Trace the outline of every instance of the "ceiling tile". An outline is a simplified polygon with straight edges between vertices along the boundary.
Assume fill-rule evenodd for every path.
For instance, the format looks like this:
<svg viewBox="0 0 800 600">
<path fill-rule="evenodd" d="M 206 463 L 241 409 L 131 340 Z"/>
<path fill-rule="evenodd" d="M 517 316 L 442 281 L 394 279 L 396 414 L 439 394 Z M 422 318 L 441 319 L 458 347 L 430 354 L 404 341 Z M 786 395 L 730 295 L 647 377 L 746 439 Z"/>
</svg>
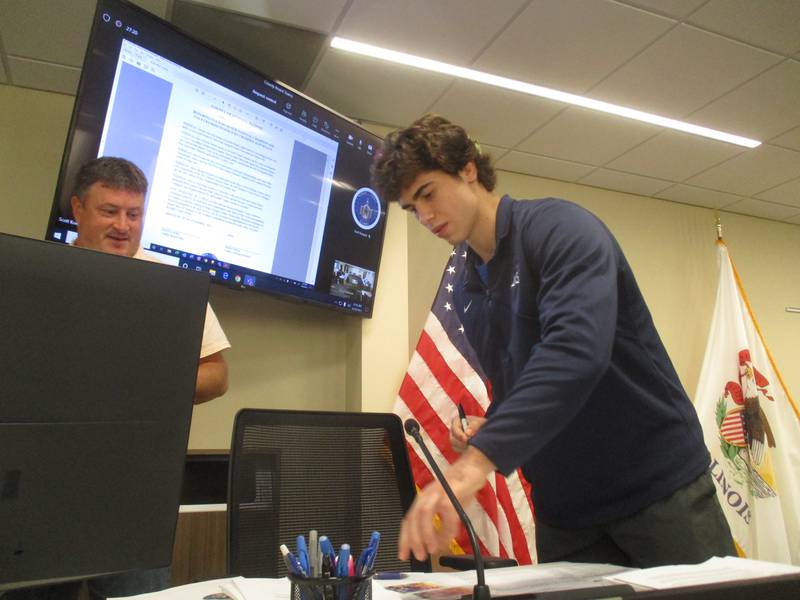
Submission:
<svg viewBox="0 0 800 600">
<path fill-rule="evenodd" d="M 800 179 L 797 179 L 758 194 L 757 198 L 781 204 L 800 207 Z"/>
<path fill-rule="evenodd" d="M 517 149 L 525 152 L 592 165 L 602 165 L 650 137 L 658 133 L 661 129 L 655 126 L 612 115 L 575 107 L 570 107 L 540 129 L 519 145 Z"/>
<path fill-rule="evenodd" d="M 252 17 L 194 4 L 183 0 L 175 0 L 172 15 L 172 22 L 194 36 L 215 48 L 223 50 L 271 78 L 279 80 L 297 89 L 301 89 L 326 40 L 325 35 Z"/>
<path fill-rule="evenodd" d="M 799 126 L 769 140 L 769 144 L 796 150 L 800 150 L 800 126 Z"/>
<path fill-rule="evenodd" d="M 83 61 L 96 4 L 96 0 L 2 0 L 2 15 L 0 19 L 0 36 L 2 36 L 5 52 L 9 55 L 80 67 Z"/>
<path fill-rule="evenodd" d="M 355 55 L 328 48 L 306 88 L 307 93 L 337 111 L 352 118 L 361 119 L 398 127 L 407 125 L 420 116 L 446 88 L 453 80 L 444 76 Z"/>
<path fill-rule="evenodd" d="M 739 196 L 682 184 L 678 184 L 656 193 L 654 197 L 692 205 L 718 209 L 735 203 L 743 199 Z"/>
<path fill-rule="evenodd" d="M 514 151 L 512 151 L 495 163 L 495 167 L 500 170 L 508 171 L 566 181 L 575 181 L 591 172 L 596 167 Z"/>
<path fill-rule="evenodd" d="M 342 37 L 465 66 L 469 65 L 476 55 L 524 4 L 526 0 L 504 0 L 500 2 L 487 2 L 483 0 L 402 0 L 353 0 L 335 34 Z"/>
<path fill-rule="evenodd" d="M 606 0 L 542 0 L 531 4 L 489 47 L 474 64 L 475 68 L 537 84 L 577 93 L 582 93 L 674 25 L 672 20 Z"/>
<path fill-rule="evenodd" d="M 800 152 L 765 145 L 738 155 L 722 164 L 689 179 L 686 183 L 747 196 L 753 195 L 800 176 Z"/>
<path fill-rule="evenodd" d="M 606 165 L 612 169 L 656 177 L 678 182 L 682 181 L 720 162 L 744 151 L 741 147 L 676 131 L 664 131 L 653 138 L 648 140 Z"/>
<path fill-rule="evenodd" d="M 499 160 L 504 156 L 509 153 L 508 148 L 501 147 L 483 143 L 480 143 L 481 152 L 489 155 L 494 165 Z"/>
<path fill-rule="evenodd" d="M 635 5 L 660 14 L 675 18 L 682 18 L 688 15 L 707 0 L 622 0 L 629 4 Z"/>
<path fill-rule="evenodd" d="M 660 39 L 593 89 L 590 96 L 649 112 L 680 118 L 732 89 L 778 62 L 780 57 L 682 24 Z"/>
<path fill-rule="evenodd" d="M 744 198 L 738 202 L 724 208 L 725 212 L 731 212 L 770 219 L 778 220 L 782 220 L 793 217 L 800 214 L 800 209 L 792 206 L 786 206 L 763 201 L 751 198 Z"/>
<path fill-rule="evenodd" d="M 747 43 L 786 55 L 800 51 L 800 3 L 795 0 L 712 0 L 689 17 L 688 22 Z"/>
<path fill-rule="evenodd" d="M 762 140 L 768 139 L 798 125 L 800 118 L 800 62 L 787 60 L 762 74 L 691 115 L 690 120 L 712 128 L 721 129 Z"/>
<path fill-rule="evenodd" d="M 151 13 L 164 19 L 166 19 L 168 4 L 171 0 L 131 0 L 133 4 L 137 5 Z"/>
<path fill-rule="evenodd" d="M 486 143 L 507 147 L 513 147 L 532 131 L 564 108 L 563 104 L 500 88 L 462 80 L 456 82 L 443 96 L 432 105 L 430 111 L 440 114 L 466 128 L 472 136 Z"/>
<path fill-rule="evenodd" d="M 322 2 L 317 0 L 190 0 L 196 4 L 203 4 L 216 8 L 252 16 L 319 32 L 331 32 L 348 0 L 326 0 Z"/>
<path fill-rule="evenodd" d="M 670 186 L 671 182 L 614 171 L 607 169 L 597 169 L 588 175 L 580 179 L 579 183 L 607 189 L 621 191 L 646 196 L 650 196 L 654 195 Z"/>
<path fill-rule="evenodd" d="M 73 95 L 76 94 L 81 69 L 67 66 L 55 65 L 50 63 L 13 57 L 8 57 L 9 77 L 13 84 L 17 86 L 38 89 Z"/>
</svg>

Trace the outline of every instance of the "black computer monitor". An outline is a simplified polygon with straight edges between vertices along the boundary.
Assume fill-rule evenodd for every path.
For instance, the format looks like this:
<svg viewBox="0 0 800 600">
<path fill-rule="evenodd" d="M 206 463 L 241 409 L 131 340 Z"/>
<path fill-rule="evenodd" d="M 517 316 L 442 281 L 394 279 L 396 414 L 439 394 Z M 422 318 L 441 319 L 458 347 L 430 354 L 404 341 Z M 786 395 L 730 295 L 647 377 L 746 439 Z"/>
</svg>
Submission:
<svg viewBox="0 0 800 600">
<path fill-rule="evenodd" d="M 209 284 L 207 274 L 56 244 L 0 234 L 0 510 L 0 590 L 170 564 Z"/>
</svg>

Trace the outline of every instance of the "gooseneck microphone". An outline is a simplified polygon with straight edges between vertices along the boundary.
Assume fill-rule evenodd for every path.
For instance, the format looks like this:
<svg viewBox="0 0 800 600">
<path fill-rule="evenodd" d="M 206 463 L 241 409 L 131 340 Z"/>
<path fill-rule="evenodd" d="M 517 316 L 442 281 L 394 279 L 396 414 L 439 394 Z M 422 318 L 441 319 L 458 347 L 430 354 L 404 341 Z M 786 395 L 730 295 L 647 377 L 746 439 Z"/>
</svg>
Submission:
<svg viewBox="0 0 800 600">
<path fill-rule="evenodd" d="M 432 456 L 421 435 L 419 423 L 411 417 L 404 422 L 404 429 L 415 440 L 422 450 L 437 479 L 442 486 L 467 531 L 475 560 L 477 583 L 473 589 L 473 600 L 490 600 L 491 596 L 489 588 L 485 582 L 483 558 L 479 548 L 473 526 L 470 520 Z"/>
</svg>

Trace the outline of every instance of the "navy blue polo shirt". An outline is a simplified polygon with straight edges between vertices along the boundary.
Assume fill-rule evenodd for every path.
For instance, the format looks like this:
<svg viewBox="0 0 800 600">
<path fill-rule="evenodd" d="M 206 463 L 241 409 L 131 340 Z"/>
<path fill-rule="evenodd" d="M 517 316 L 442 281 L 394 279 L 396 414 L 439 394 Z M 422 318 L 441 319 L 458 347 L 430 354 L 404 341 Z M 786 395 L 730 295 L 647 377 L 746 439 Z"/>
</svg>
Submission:
<svg viewBox="0 0 800 600">
<path fill-rule="evenodd" d="M 454 301 L 466 334 L 492 384 L 493 396 L 487 422 L 471 440 L 505 475 L 520 466 L 531 484 L 536 518 L 552 526 L 570 529 L 597 525 L 632 515 L 693 481 L 707 468 L 710 459 L 697 417 L 661 341 L 626 258 L 612 234 L 598 218 L 575 203 L 553 198 L 517 201 L 505 195 L 498 206 L 496 229 L 496 253 L 486 265 L 486 277 L 480 277 L 481 258 L 468 247 L 466 265 L 455 284 Z"/>
</svg>

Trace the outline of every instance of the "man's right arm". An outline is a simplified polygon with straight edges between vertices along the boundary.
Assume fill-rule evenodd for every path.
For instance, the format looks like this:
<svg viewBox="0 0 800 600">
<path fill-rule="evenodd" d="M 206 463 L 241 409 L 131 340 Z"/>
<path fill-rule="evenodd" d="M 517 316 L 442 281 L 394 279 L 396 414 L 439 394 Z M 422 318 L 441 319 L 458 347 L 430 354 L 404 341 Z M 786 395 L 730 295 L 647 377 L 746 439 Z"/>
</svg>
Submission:
<svg viewBox="0 0 800 600">
<path fill-rule="evenodd" d="M 194 404 L 198 404 L 207 402 L 225 394 L 228 388 L 228 371 L 227 364 L 221 352 L 216 352 L 199 360 L 195 394 L 194 399 Z"/>
<path fill-rule="evenodd" d="M 211 306 L 207 304 L 201 348 L 201 357 L 199 361 L 194 403 L 198 404 L 210 401 L 225 394 L 228 388 L 228 368 L 222 352 L 231 346 Z"/>
</svg>

